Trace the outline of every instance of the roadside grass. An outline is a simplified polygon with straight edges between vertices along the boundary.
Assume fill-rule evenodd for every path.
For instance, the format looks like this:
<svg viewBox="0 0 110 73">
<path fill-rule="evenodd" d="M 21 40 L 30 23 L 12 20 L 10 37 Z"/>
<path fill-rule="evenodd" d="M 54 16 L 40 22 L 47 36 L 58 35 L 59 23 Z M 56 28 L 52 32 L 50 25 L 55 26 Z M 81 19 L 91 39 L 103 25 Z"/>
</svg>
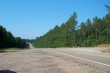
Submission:
<svg viewBox="0 0 110 73">
<path fill-rule="evenodd" d="M 0 48 L 0 53 L 9 52 L 17 52 L 30 49 L 31 48 Z"/>
<path fill-rule="evenodd" d="M 102 51 L 103 52 L 110 53 L 110 47 Z"/>
<path fill-rule="evenodd" d="M 110 53 L 110 44 L 101 44 L 103 45 L 99 45 L 96 47 L 103 48 L 102 51 L 103 52 Z"/>
</svg>

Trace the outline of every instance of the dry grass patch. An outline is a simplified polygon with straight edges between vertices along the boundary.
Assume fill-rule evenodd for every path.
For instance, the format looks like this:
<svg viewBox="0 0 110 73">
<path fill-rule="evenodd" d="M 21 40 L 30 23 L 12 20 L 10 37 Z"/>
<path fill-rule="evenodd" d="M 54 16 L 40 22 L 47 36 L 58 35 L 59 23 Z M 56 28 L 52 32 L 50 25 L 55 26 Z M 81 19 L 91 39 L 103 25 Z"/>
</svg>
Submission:
<svg viewBox="0 0 110 73">
<path fill-rule="evenodd" d="M 9 52 L 18 52 L 24 50 L 28 50 L 30 48 L 8 48 L 6 49 L 2 49 L 1 48 L 0 53 Z"/>
<path fill-rule="evenodd" d="M 103 50 L 102 52 L 105 52 L 110 53 L 110 47 L 108 48 Z"/>
<path fill-rule="evenodd" d="M 102 48 L 102 52 L 105 52 L 110 53 L 110 44 L 101 44 L 103 45 L 99 45 L 96 47 Z"/>
</svg>

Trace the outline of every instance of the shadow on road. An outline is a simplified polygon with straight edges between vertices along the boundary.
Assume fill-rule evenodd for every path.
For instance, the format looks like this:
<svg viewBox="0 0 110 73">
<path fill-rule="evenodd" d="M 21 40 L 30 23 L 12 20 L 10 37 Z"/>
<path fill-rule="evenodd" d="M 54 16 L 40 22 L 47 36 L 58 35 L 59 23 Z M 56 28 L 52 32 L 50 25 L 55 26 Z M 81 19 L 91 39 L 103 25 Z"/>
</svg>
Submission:
<svg viewBox="0 0 110 73">
<path fill-rule="evenodd" d="M 0 73 L 18 73 L 10 70 L 0 70 Z"/>
</svg>

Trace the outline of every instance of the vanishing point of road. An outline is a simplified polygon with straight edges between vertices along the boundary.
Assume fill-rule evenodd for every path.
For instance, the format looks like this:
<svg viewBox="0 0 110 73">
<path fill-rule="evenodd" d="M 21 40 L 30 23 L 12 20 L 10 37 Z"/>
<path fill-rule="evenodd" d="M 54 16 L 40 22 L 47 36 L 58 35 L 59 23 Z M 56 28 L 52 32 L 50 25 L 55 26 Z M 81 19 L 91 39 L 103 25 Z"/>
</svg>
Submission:
<svg viewBox="0 0 110 73">
<path fill-rule="evenodd" d="M 72 49 L 65 49 L 61 48 L 63 49 L 31 49 L 19 51 L 12 52 L 8 52 L 0 53 L 0 73 L 10 73 L 12 72 L 8 72 L 9 71 L 13 71 L 12 73 L 110 73 L 110 54 L 100 53 L 88 52 L 80 51 Z M 7 72 L 5 72 L 6 70 Z"/>
</svg>

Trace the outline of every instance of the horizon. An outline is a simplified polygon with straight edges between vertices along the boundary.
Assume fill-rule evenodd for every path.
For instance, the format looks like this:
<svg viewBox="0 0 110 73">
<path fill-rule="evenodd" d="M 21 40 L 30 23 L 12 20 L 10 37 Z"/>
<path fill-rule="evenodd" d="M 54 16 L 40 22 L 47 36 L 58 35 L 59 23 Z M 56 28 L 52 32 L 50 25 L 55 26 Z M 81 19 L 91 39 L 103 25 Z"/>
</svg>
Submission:
<svg viewBox="0 0 110 73">
<path fill-rule="evenodd" d="M 72 14 L 74 12 L 76 12 L 78 17 L 77 16 L 78 26 L 81 22 L 85 22 L 88 18 L 92 20 L 95 16 L 98 16 L 100 18 L 104 17 L 107 12 L 105 5 L 109 5 L 110 3 L 110 1 L 108 0 L 101 1 L 99 0 L 91 0 L 93 1 L 85 0 L 84 1 L 78 0 L 72 0 L 68 1 L 64 0 L 53 0 L 55 1 L 47 0 L 45 1 L 41 0 L 35 1 L 37 0 L 30 1 L 32 0 L 21 0 L 17 1 L 13 0 L 9 1 L 7 0 L 3 0 L 5 1 L 0 1 L 0 25 L 1 25 L 7 29 L 8 31 L 12 32 L 12 33 L 15 37 L 19 37 L 18 36 L 24 39 L 35 39 L 35 38 L 43 35 L 51 29 L 55 27 L 54 26 L 58 25 L 60 26 L 61 24 L 66 22 Z"/>
</svg>

